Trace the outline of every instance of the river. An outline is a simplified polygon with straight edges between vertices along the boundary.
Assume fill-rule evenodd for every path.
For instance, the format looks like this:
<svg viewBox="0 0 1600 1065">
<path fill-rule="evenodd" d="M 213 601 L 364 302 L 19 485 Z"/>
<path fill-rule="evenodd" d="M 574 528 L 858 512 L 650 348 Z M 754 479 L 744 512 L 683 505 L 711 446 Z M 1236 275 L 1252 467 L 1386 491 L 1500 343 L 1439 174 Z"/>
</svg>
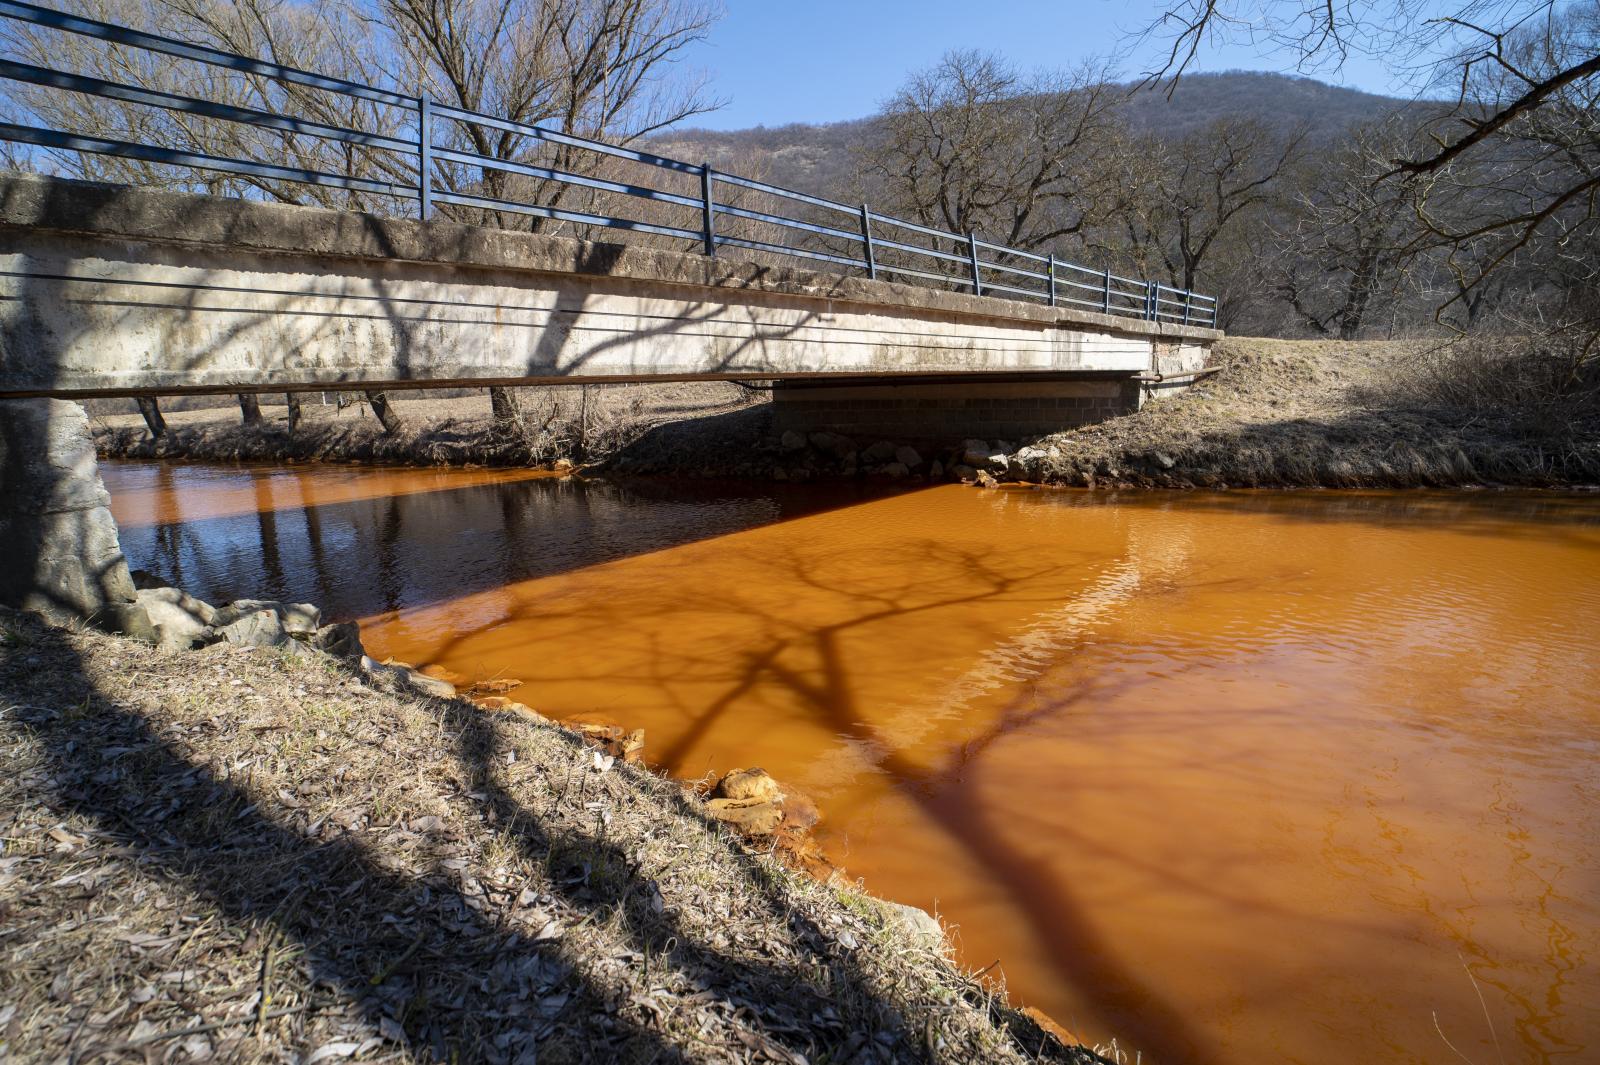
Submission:
<svg viewBox="0 0 1600 1065">
<path fill-rule="evenodd" d="M 215 603 L 244 595 L 316 601 L 331 620 L 358 620 L 371 653 L 524 683 L 509 695 L 551 715 L 644 727 L 647 759 L 682 777 L 758 764 L 818 802 L 827 854 L 874 893 L 937 911 L 952 925 L 963 962 L 1004 976 L 1015 1000 L 1040 1008 L 1074 1032 L 1150 1062 L 1596 1061 L 1600 1044 L 1600 496 L 1497 493 L 1124 493 L 980 491 L 951 485 L 899 492 L 834 486 L 606 485 L 511 472 L 104 464 L 128 559 Z"/>
</svg>

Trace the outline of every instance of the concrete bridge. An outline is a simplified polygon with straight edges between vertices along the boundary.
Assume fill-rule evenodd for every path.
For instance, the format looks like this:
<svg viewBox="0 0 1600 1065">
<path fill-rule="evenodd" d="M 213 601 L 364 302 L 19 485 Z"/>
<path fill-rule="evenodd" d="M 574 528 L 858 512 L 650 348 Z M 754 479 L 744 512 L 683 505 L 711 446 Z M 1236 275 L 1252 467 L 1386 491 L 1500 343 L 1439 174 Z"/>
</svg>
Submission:
<svg viewBox="0 0 1600 1065">
<path fill-rule="evenodd" d="M 1021 436 L 1043 433 L 1135 408 L 1149 388 L 1199 369 L 1216 330 L 706 256 L 467 226 L 14 175 L 0 178 L 0 480 L 0 542 L 35 542 L 38 556 L 25 573 L 0 558 L 0 602 L 112 620 L 132 599 L 77 399 L 90 397 L 637 381 L 758 379 L 772 381 L 781 423 L 898 439 Z"/>
</svg>

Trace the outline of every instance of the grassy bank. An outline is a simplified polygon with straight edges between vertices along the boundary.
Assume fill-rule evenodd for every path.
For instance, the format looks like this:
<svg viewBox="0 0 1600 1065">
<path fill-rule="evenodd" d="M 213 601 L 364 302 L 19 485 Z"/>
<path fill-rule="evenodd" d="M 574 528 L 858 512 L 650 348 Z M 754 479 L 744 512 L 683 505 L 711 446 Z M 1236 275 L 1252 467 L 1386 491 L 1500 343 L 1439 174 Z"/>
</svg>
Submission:
<svg viewBox="0 0 1600 1065">
<path fill-rule="evenodd" d="M 1062 484 L 1179 487 L 1410 487 L 1496 484 L 1551 487 L 1600 484 L 1600 409 L 1591 401 L 1547 402 L 1515 368 L 1497 367 L 1471 349 L 1443 347 L 1434 342 L 1281 341 L 1231 337 L 1217 344 L 1210 362 L 1219 369 L 1182 395 L 1150 402 L 1137 413 L 1036 442 L 1045 453 L 1029 479 Z"/>
<path fill-rule="evenodd" d="M 64 631 L 0 613 L 0 1057 L 7 1060 L 444 1061 L 1095 1061 L 1056 1042 L 953 964 L 942 943 L 867 895 L 798 875 L 709 822 L 678 785 L 620 761 L 608 765 L 567 730 L 460 702 L 413 698 L 353 674 L 327 656 L 216 646 L 166 655 L 120 637 Z"/>
</svg>

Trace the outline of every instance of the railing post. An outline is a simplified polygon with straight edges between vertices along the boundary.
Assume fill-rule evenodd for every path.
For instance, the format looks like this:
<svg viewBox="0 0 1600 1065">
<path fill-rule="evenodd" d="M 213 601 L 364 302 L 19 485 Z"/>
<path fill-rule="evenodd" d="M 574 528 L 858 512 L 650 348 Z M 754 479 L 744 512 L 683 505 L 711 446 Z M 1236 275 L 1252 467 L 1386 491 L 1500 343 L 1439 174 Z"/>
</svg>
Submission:
<svg viewBox="0 0 1600 1065">
<path fill-rule="evenodd" d="M 1056 281 L 1055 267 L 1056 261 L 1052 251 L 1048 257 L 1047 275 L 1048 279 L 1048 303 L 1049 307 L 1055 307 L 1057 302 Z"/>
<path fill-rule="evenodd" d="M 972 275 L 972 283 L 975 295 L 981 295 L 981 279 L 978 252 L 975 231 L 969 231 L 969 253 Z"/>
<path fill-rule="evenodd" d="M 1158 282 L 1150 280 L 1147 284 L 1146 301 L 1146 319 L 1153 321 L 1157 320 L 1158 296 Z"/>
<path fill-rule="evenodd" d="M 871 229 L 871 215 L 868 205 L 863 202 L 860 212 L 860 217 L 865 263 L 869 278 L 875 281 L 877 275 Z"/>
<path fill-rule="evenodd" d="M 1109 315 L 1111 312 L 1111 269 L 1108 267 L 1104 269 L 1103 286 L 1102 312 Z"/>
<path fill-rule="evenodd" d="M 714 257 L 716 253 L 716 241 L 714 220 L 715 206 L 713 191 L 713 172 L 708 162 L 704 162 L 701 168 L 701 175 L 703 210 L 703 238 L 705 255 Z"/>
<path fill-rule="evenodd" d="M 1191 290 L 1185 290 L 1184 295 L 1183 318 L 1183 323 L 1186 327 L 1190 321 L 1190 313 L 1193 294 Z"/>
<path fill-rule="evenodd" d="M 418 98 L 419 127 L 418 156 L 418 189 L 420 208 L 420 217 L 425 221 L 432 212 L 431 183 L 432 148 L 432 128 L 431 101 L 424 95 Z"/>
</svg>

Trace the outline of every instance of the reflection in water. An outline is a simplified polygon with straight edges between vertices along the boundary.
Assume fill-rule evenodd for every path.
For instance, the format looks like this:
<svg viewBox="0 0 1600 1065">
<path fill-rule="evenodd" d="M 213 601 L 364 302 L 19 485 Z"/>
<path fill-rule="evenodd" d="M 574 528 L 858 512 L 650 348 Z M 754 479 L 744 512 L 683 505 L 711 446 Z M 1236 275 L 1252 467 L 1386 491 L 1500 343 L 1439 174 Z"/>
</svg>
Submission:
<svg viewBox="0 0 1600 1065">
<path fill-rule="evenodd" d="M 942 912 L 972 965 L 998 960 L 1015 993 L 1093 1040 L 1112 1037 L 1154 1061 L 1304 1060 L 1458 1060 L 1442 1036 L 1473 1061 L 1576 1060 L 1600 1053 L 1600 652 L 1600 497 L 1292 493 L 1131 495 L 981 493 L 949 487 L 849 503 L 829 492 L 639 491 L 489 475 L 348 470 L 258 471 L 111 465 L 105 468 L 130 559 L 215 600 L 248 593 L 311 599 L 361 623 L 376 652 L 527 682 L 514 696 L 558 716 L 593 716 L 647 729 L 647 754 L 681 775 L 756 763 L 819 800 L 830 853 L 877 892 Z"/>
</svg>

